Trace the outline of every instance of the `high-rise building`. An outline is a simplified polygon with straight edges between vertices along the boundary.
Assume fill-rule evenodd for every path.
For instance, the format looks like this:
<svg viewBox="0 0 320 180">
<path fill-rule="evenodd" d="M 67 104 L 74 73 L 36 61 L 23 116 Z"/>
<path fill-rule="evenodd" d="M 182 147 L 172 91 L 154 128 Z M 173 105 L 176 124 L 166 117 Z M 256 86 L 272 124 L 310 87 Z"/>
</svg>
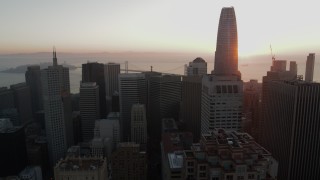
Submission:
<svg viewBox="0 0 320 180">
<path fill-rule="evenodd" d="M 106 101 L 108 108 L 108 112 L 119 112 L 119 106 L 114 106 L 113 102 L 118 100 L 117 99 L 118 98 L 113 96 L 113 95 L 118 93 L 119 91 L 119 80 L 120 68 L 120 64 L 114 63 L 108 63 L 104 65 L 104 71 L 105 83 L 106 87 L 105 89 L 106 97 Z M 117 98 L 115 99 L 112 98 Z"/>
<path fill-rule="evenodd" d="M 241 74 L 238 70 L 238 43 L 237 26 L 235 12 L 233 7 L 224 7 L 221 11 L 218 30 L 216 47 L 215 56 L 214 69 L 213 74 L 218 75 L 236 75 L 240 78 Z"/>
<path fill-rule="evenodd" d="M 201 114 L 201 133 L 203 134 L 215 128 L 223 128 L 229 130 L 239 130 L 241 129 L 243 101 L 243 84 L 242 80 L 239 80 L 237 76 L 224 76 L 208 75 L 203 77 L 202 84 Z"/>
<path fill-rule="evenodd" d="M 80 97 L 79 104 L 81 120 L 81 133 L 82 139 L 85 143 L 86 142 L 90 141 L 94 136 L 94 126 L 95 120 L 99 119 L 100 116 L 99 87 L 95 82 L 84 82 L 86 83 L 81 83 L 80 88 Z"/>
<path fill-rule="evenodd" d="M 107 117 L 108 111 L 107 113 L 106 96 L 106 92 L 105 87 L 106 89 L 105 83 L 104 68 L 104 64 L 95 62 L 89 62 L 85 64 L 82 64 L 82 82 L 96 82 L 96 83 L 99 87 L 99 103 L 100 111 L 99 109 L 100 114 L 100 118 L 104 119 L 105 118 Z"/>
<path fill-rule="evenodd" d="M 305 81 L 310 82 L 314 81 L 313 80 L 314 71 L 315 57 L 315 53 L 310 53 L 307 58 L 306 65 L 305 77 Z"/>
<path fill-rule="evenodd" d="M 70 94 L 70 90 L 69 69 L 58 64 L 55 49 L 53 52 L 53 66 L 50 66 L 46 69 L 41 70 L 41 80 L 43 96 L 43 101 L 45 116 L 45 123 L 46 135 L 48 142 L 48 147 L 50 163 L 52 165 L 56 163 L 60 158 L 64 157 L 68 145 L 72 143 L 73 137 L 72 118 L 68 119 L 67 117 L 69 117 L 71 112 L 64 112 L 68 109 L 71 109 L 71 107 L 65 107 L 71 104 L 69 100 Z"/>
<path fill-rule="evenodd" d="M 141 73 L 133 73 L 129 74 L 120 74 L 119 77 L 119 86 L 120 108 L 120 125 L 121 137 L 122 141 L 128 141 L 131 135 L 131 109 L 133 104 L 141 103 L 142 104 L 146 104 L 147 98 L 147 83 L 145 77 L 145 75 Z"/>
<path fill-rule="evenodd" d="M 110 112 L 107 119 L 100 119 L 95 121 L 94 133 L 95 139 L 99 139 L 102 143 L 107 139 L 109 139 L 111 143 L 111 147 L 109 147 L 109 149 L 114 150 L 117 146 L 117 145 L 120 141 L 120 127 L 119 123 L 120 117 L 119 112 Z"/>
<path fill-rule="evenodd" d="M 132 105 L 131 114 L 131 141 L 142 145 L 146 145 L 147 143 L 147 125 L 146 112 L 145 105 L 143 104 L 134 104 Z"/>
<path fill-rule="evenodd" d="M 146 180 L 147 178 L 147 155 L 144 151 L 140 151 L 140 145 L 132 142 L 126 142 L 118 144 L 118 149 L 112 154 L 111 162 L 112 162 L 111 168 L 112 170 L 112 179 L 119 180 L 117 179 L 126 180 Z"/>
<path fill-rule="evenodd" d="M 265 117 L 266 103 L 271 99 L 274 97 L 270 97 L 268 92 L 269 90 L 269 82 L 273 81 L 282 80 L 294 80 L 297 78 L 297 74 L 293 71 L 287 71 L 286 68 L 286 60 L 274 60 L 270 69 L 270 71 L 268 71 L 266 76 L 263 76 L 262 83 L 262 91 L 261 102 L 260 115 L 258 123 L 256 127 L 257 127 L 257 134 L 254 134 L 257 141 L 257 142 L 262 143 L 261 141 L 262 135 L 261 133 L 264 128 L 264 122 L 269 120 Z"/>
<path fill-rule="evenodd" d="M 0 105 L 0 110 L 11 108 L 12 108 L 16 107 L 14 105 L 14 96 L 12 91 L 6 87 L 0 87 L 0 100 L 1 98 Z"/>
<path fill-rule="evenodd" d="M 61 160 L 55 165 L 54 170 L 54 178 L 57 179 L 77 179 L 82 180 L 80 179 L 102 180 L 108 180 L 109 178 L 108 176 L 107 161 L 105 158 L 99 157 L 65 157 L 67 158 Z"/>
<path fill-rule="evenodd" d="M 263 108 L 263 116 L 265 119 L 262 129 L 262 145 L 270 151 L 279 162 L 279 168 L 278 179 L 306 179 L 311 180 L 319 179 L 320 175 L 319 168 L 320 170 L 320 163 L 319 159 L 320 155 L 320 138 L 319 134 L 320 120 L 320 115 L 319 111 L 320 107 L 320 83 L 309 83 L 301 80 L 281 81 L 268 81 L 268 91 L 263 92 L 266 96 Z"/>
<path fill-rule="evenodd" d="M 119 92 L 119 86 L 118 79 L 120 72 L 120 64 L 116 63 L 108 63 L 104 65 L 104 72 L 106 88 L 106 95 L 107 97 L 111 97 L 114 93 L 115 92 Z"/>
<path fill-rule="evenodd" d="M 149 123 L 148 123 L 150 135 L 154 142 L 160 143 L 161 137 L 161 122 L 163 118 L 174 118 L 177 122 L 179 119 L 179 108 L 181 100 L 181 76 L 173 75 L 160 75 L 158 76 L 153 76 L 149 78 L 148 90 L 148 94 L 149 98 L 148 99 L 149 107 L 148 111 L 150 112 L 150 121 L 148 118 Z"/>
<path fill-rule="evenodd" d="M 13 126 L 10 120 L 8 119 L 0 119 L 0 140 L 1 144 L 0 153 L 0 177 L 4 177 L 13 175 L 17 175 L 20 171 L 24 169 L 27 164 L 27 151 L 25 139 L 25 132 L 23 127 L 19 126 Z"/>
<path fill-rule="evenodd" d="M 41 94 L 42 94 L 42 89 L 40 73 L 40 67 L 39 65 L 36 65 L 32 66 L 28 66 L 25 76 L 26 84 L 30 87 L 32 104 L 32 110 L 34 114 L 38 111 L 41 110 L 43 110 L 43 102 Z"/>
<path fill-rule="evenodd" d="M 189 62 L 189 65 L 185 65 L 185 75 L 188 76 L 198 76 L 207 74 L 207 63 L 200 57 L 198 57 L 191 62 Z"/>
<path fill-rule="evenodd" d="M 252 135 L 254 138 L 258 137 L 259 132 L 258 131 L 258 127 L 260 112 L 261 101 L 262 84 L 257 82 L 259 81 L 257 80 L 251 80 L 248 82 L 244 83 L 243 100 L 243 111 L 244 119 L 242 123 L 243 130 L 248 133 Z"/>
<path fill-rule="evenodd" d="M 193 133 L 193 137 L 195 142 L 196 142 L 200 139 L 201 131 L 201 106 L 202 84 L 202 76 L 184 76 L 182 79 L 182 94 L 180 110 L 181 118 L 180 118 L 185 124 L 185 130 Z"/>
<path fill-rule="evenodd" d="M 19 114 L 20 118 L 20 123 L 22 124 L 27 122 L 28 121 L 32 120 L 32 105 L 31 100 L 30 87 L 25 84 L 27 83 L 18 83 L 20 84 L 11 85 L 10 88 L 13 92 L 14 96 L 14 103 L 17 110 Z"/>
</svg>

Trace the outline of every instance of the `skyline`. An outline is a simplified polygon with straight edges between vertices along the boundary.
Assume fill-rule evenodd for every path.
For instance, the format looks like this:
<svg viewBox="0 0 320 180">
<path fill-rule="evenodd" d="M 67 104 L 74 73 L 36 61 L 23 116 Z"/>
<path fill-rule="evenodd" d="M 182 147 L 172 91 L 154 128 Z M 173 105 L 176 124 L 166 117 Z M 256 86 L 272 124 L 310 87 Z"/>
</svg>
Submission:
<svg viewBox="0 0 320 180">
<path fill-rule="evenodd" d="M 218 2 L 204 1 L 200 2 L 194 1 L 185 2 L 180 0 L 172 2 L 168 0 L 157 2 L 151 2 L 144 0 L 140 0 L 132 2 L 118 1 L 100 1 L 95 3 L 82 1 L 65 2 L 61 1 L 49 2 L 42 2 L 34 0 L 26 2 L 13 1 L 7 2 L 1 2 L 0 10 L 1 14 L 0 19 L 3 27 L 0 31 L 2 38 L 0 45 L 0 54 L 44 52 L 56 45 L 61 52 L 87 53 L 108 52 L 165 52 L 198 53 L 214 53 L 216 44 L 218 21 L 221 8 L 233 6 L 236 12 L 238 25 L 239 47 L 239 57 L 266 54 L 270 54 L 270 43 L 272 46 L 274 54 L 288 53 L 292 52 L 297 53 L 317 52 L 317 44 L 320 40 L 320 26 L 314 23 L 318 18 L 316 2 L 293 2 L 289 3 L 272 1 L 260 2 L 249 1 L 245 2 L 228 1 Z"/>
</svg>

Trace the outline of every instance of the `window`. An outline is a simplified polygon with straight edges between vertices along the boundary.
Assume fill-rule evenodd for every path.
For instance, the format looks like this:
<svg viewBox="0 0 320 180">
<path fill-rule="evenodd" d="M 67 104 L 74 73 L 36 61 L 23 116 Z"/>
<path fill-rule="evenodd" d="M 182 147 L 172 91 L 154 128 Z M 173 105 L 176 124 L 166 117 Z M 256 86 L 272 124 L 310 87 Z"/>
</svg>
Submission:
<svg viewBox="0 0 320 180">
<path fill-rule="evenodd" d="M 254 179 L 254 174 L 248 174 L 248 179 Z"/>
<path fill-rule="evenodd" d="M 237 180 L 244 180 L 244 176 L 239 176 L 238 175 Z"/>
</svg>

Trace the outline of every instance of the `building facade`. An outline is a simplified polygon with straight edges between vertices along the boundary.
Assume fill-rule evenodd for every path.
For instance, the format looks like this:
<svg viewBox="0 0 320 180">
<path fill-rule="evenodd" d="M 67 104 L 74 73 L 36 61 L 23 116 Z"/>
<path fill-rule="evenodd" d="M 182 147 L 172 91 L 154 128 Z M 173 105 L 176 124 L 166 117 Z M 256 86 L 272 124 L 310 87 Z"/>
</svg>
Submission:
<svg viewBox="0 0 320 180">
<path fill-rule="evenodd" d="M 26 84 L 30 87 L 32 106 L 32 110 L 34 114 L 38 111 L 41 110 L 43 110 L 43 102 L 41 94 L 42 94 L 42 90 L 41 79 L 40 75 L 41 75 L 40 67 L 39 65 L 36 65 L 32 66 L 28 66 L 25 76 Z"/>
<path fill-rule="evenodd" d="M 96 83 L 99 87 L 99 105 L 100 111 L 99 109 L 100 114 L 100 118 L 105 119 L 108 113 L 107 110 L 106 102 L 105 85 L 104 66 L 104 64 L 95 62 L 89 62 L 85 64 L 82 64 L 82 83 L 89 82 L 96 82 Z"/>
<path fill-rule="evenodd" d="M 262 129 L 262 143 L 273 155 L 279 162 L 279 172 L 278 179 L 318 179 L 320 176 L 319 171 L 315 170 L 320 168 L 319 154 L 320 142 L 319 130 L 320 122 L 319 123 L 320 116 L 319 112 L 320 106 L 320 83 L 311 83 L 299 80 L 279 81 L 268 81 L 268 91 L 266 93 L 267 100 L 264 107 L 264 115 L 265 121 Z"/>
<path fill-rule="evenodd" d="M 121 143 L 119 144 L 117 149 L 112 155 L 111 161 L 112 163 L 112 179 L 117 180 L 146 180 L 147 178 L 147 155 L 144 151 L 140 151 L 140 145 L 132 142 L 124 142 L 126 143 Z"/>
<path fill-rule="evenodd" d="M 147 98 L 147 83 L 145 77 L 145 75 L 140 73 L 133 73 L 131 74 L 120 74 L 119 77 L 119 87 L 120 109 L 120 119 L 121 137 L 122 141 L 127 141 L 130 139 L 131 133 L 131 109 L 133 104 L 141 103 L 142 104 L 146 104 Z"/>
<path fill-rule="evenodd" d="M 95 120 L 99 119 L 100 116 L 99 87 L 95 82 L 88 82 L 84 83 L 81 83 L 80 88 L 80 101 L 79 99 L 81 122 L 81 132 L 82 140 L 86 142 L 90 141 L 94 136 L 94 131 L 93 133 Z"/>
<path fill-rule="evenodd" d="M 198 57 L 191 62 L 189 62 L 189 65 L 185 65 L 185 75 L 188 76 L 197 76 L 206 75 L 207 73 L 207 63 L 200 57 Z"/>
<path fill-rule="evenodd" d="M 222 128 L 230 130 L 240 130 L 242 125 L 243 91 L 243 84 L 242 80 L 239 80 L 237 76 L 221 76 L 209 75 L 203 77 L 202 84 L 201 114 L 201 132 L 202 134 L 214 129 L 215 128 Z"/>
<path fill-rule="evenodd" d="M 305 81 L 310 82 L 314 81 L 313 80 L 314 71 L 315 57 L 315 53 L 310 53 L 307 58 L 306 64 L 305 77 Z"/>
<path fill-rule="evenodd" d="M 146 112 L 145 105 L 141 104 L 134 104 L 133 106 L 132 104 L 131 115 L 131 140 L 136 143 L 142 145 L 146 145 L 147 143 L 147 125 Z"/>
<path fill-rule="evenodd" d="M 240 77 L 241 75 L 238 69 L 238 45 L 237 24 L 236 19 L 235 12 L 233 7 L 224 7 L 221 11 L 218 30 L 216 47 L 215 56 L 214 68 L 213 74 L 218 75 L 235 75 Z"/>
<path fill-rule="evenodd" d="M 70 88 L 69 69 L 57 64 L 57 60 L 56 53 L 54 50 L 53 55 L 53 66 L 50 66 L 46 69 L 41 70 L 41 80 L 43 96 L 43 101 L 45 116 L 45 123 L 46 135 L 48 142 L 48 147 L 50 163 L 51 165 L 56 163 L 60 158 L 64 157 L 68 144 L 73 144 L 69 141 L 73 140 L 72 118 L 68 119 L 65 117 L 69 117 L 69 112 L 65 112 L 66 109 L 71 109 L 71 107 L 65 107 L 72 104 L 68 101 L 68 97 L 70 97 Z M 67 140 L 70 138 L 72 140 Z M 71 118 L 71 112 L 70 115 Z"/>
</svg>

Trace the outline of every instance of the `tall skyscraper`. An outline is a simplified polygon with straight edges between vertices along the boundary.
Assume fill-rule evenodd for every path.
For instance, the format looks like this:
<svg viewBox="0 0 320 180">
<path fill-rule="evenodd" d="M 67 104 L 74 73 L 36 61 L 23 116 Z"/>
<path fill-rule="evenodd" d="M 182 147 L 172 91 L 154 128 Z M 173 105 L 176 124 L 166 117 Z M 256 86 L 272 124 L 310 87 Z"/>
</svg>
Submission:
<svg viewBox="0 0 320 180">
<path fill-rule="evenodd" d="M 119 86 L 118 79 L 120 72 L 120 64 L 114 63 L 108 63 L 104 65 L 104 73 L 106 88 L 106 95 L 107 97 L 111 97 L 116 91 L 119 92 Z"/>
<path fill-rule="evenodd" d="M 145 105 L 143 104 L 134 104 L 133 106 L 132 104 L 131 115 L 131 141 L 142 145 L 146 145 L 147 143 L 147 125 L 146 112 Z"/>
<path fill-rule="evenodd" d="M 119 112 L 119 106 L 114 106 L 113 102 L 117 101 L 117 97 L 112 96 L 115 94 L 118 94 L 119 90 L 119 80 L 120 68 L 120 64 L 114 63 L 108 63 L 104 65 L 104 71 L 105 83 L 106 87 L 105 89 L 106 97 L 106 101 L 108 108 L 108 112 Z"/>
<path fill-rule="evenodd" d="M 20 83 L 12 85 L 11 84 L 10 88 L 13 92 L 14 96 L 14 101 L 15 107 L 17 110 L 19 114 L 21 124 L 25 123 L 28 121 L 32 120 L 32 107 L 31 100 L 30 87 L 25 84 L 27 83 Z"/>
<path fill-rule="evenodd" d="M 196 142 L 200 139 L 201 131 L 201 106 L 202 84 L 202 76 L 184 76 L 182 79 L 182 96 L 180 109 L 181 113 L 181 118 L 184 123 L 185 123 L 186 131 L 191 132 L 192 132 L 195 143 Z"/>
<path fill-rule="evenodd" d="M 307 58 L 306 65 L 305 77 L 305 81 L 310 82 L 314 81 L 313 80 L 314 71 L 315 57 L 315 53 L 310 53 Z"/>
<path fill-rule="evenodd" d="M 188 76 L 198 76 L 207 74 L 207 63 L 200 57 L 198 57 L 191 62 L 189 62 L 189 65 L 185 65 L 185 75 Z"/>
<path fill-rule="evenodd" d="M 238 50 L 237 27 L 235 13 L 233 7 L 226 7 L 221 10 L 217 39 L 217 43 L 215 57 L 214 71 L 212 71 L 212 75 L 205 75 L 202 80 L 201 118 L 201 132 L 205 133 L 215 128 L 223 128 L 229 130 L 238 130 L 241 128 L 243 99 L 243 82 L 241 79 L 241 74 L 238 70 Z"/>
<path fill-rule="evenodd" d="M 64 157 L 68 144 L 72 144 L 71 140 L 73 139 L 72 119 L 67 119 L 69 112 L 65 112 L 65 109 L 72 109 L 66 106 L 72 104 L 64 102 L 70 97 L 70 90 L 69 69 L 57 64 L 57 59 L 55 49 L 53 52 L 53 66 L 50 66 L 46 69 L 41 70 L 41 80 L 43 96 L 43 101 L 45 116 L 45 123 L 46 135 L 48 143 L 49 158 L 52 165 L 56 163 L 60 158 Z"/>
<path fill-rule="evenodd" d="M 264 128 L 264 122 L 268 121 L 268 120 L 265 115 L 266 105 L 270 99 L 275 98 L 268 95 L 270 94 L 268 93 L 270 86 L 269 87 L 269 82 L 273 81 L 284 80 L 295 80 L 297 76 L 297 74 L 293 71 L 287 71 L 286 68 L 286 60 L 274 60 L 273 62 L 272 60 L 272 65 L 266 76 L 263 76 L 262 83 L 262 88 L 261 105 L 259 121 L 258 120 L 257 129 L 256 140 L 260 143 L 261 143 L 262 135 L 261 133 Z"/>
<path fill-rule="evenodd" d="M 38 111 L 41 110 L 43 110 L 43 102 L 41 94 L 42 94 L 42 89 L 40 73 L 40 67 L 39 65 L 36 65 L 32 66 L 28 66 L 25 76 L 26 84 L 30 87 L 32 104 L 32 110 L 34 114 Z"/>
<path fill-rule="evenodd" d="M 224 7 L 221 11 L 218 30 L 216 47 L 214 68 L 213 74 L 218 75 L 236 75 L 240 77 L 241 75 L 238 69 L 238 43 L 237 26 L 235 12 L 233 7 Z"/>
<path fill-rule="evenodd" d="M 163 118 L 174 118 L 177 122 L 179 119 L 179 108 L 181 100 L 181 76 L 171 75 L 161 75 L 157 76 L 153 76 L 149 78 L 148 90 L 148 94 L 149 98 L 148 99 L 149 107 L 148 111 L 150 112 L 150 119 L 148 124 L 151 138 L 153 138 L 155 142 L 160 142 L 161 138 L 161 124 Z"/>
<path fill-rule="evenodd" d="M 81 132 L 82 140 L 86 142 L 90 141 L 94 136 L 94 131 L 93 133 L 94 128 L 95 120 L 99 119 L 100 115 L 100 111 L 99 104 L 100 106 L 99 99 L 100 101 L 99 94 L 99 86 L 94 82 L 88 82 L 84 83 L 81 83 L 80 90 L 80 99 L 79 104 L 80 108 L 81 124 Z"/>
<path fill-rule="evenodd" d="M 262 134 L 262 145 L 272 153 L 275 158 L 279 161 L 278 179 L 302 179 L 315 180 L 320 178 L 320 163 L 319 159 L 320 155 L 320 138 L 319 134 L 320 120 L 320 115 L 319 111 L 320 107 L 320 83 L 309 83 L 301 80 L 281 81 L 280 80 L 276 81 L 268 81 L 268 91 L 262 93 L 266 93 L 268 99 L 264 103 L 263 117 L 265 117 L 263 128 L 261 128 Z"/>
<path fill-rule="evenodd" d="M 127 141 L 130 139 L 131 131 L 131 109 L 133 104 L 141 103 L 142 104 L 146 104 L 147 100 L 147 83 L 145 77 L 145 75 L 141 73 L 131 73 L 129 74 L 120 74 L 119 77 L 119 86 L 120 108 L 120 121 L 121 137 L 122 141 Z"/>
<path fill-rule="evenodd" d="M 89 62 L 85 64 L 82 64 L 82 82 L 96 82 L 96 83 L 99 87 L 99 100 L 100 106 L 99 104 L 100 110 L 100 118 L 104 119 L 105 118 L 107 117 L 108 111 L 107 113 L 106 96 L 105 83 L 104 68 L 104 64 L 95 62 Z"/>
</svg>

